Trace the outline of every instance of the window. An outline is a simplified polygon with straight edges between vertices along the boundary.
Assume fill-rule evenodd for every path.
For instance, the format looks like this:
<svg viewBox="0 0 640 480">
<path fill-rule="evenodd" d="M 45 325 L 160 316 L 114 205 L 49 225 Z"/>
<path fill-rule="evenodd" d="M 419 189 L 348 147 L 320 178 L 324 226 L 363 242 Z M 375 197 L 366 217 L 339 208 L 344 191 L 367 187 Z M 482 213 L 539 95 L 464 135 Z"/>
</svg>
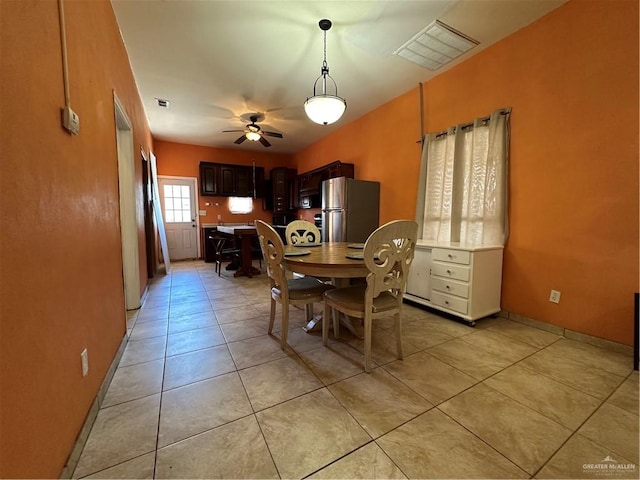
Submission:
<svg viewBox="0 0 640 480">
<path fill-rule="evenodd" d="M 189 187 L 185 185 L 169 185 L 165 184 L 163 192 L 164 194 L 164 205 L 165 221 L 168 223 L 173 223 L 192 222 L 191 196 Z"/>
<path fill-rule="evenodd" d="M 229 207 L 229 211 L 233 214 L 247 214 L 252 212 L 253 208 L 253 199 L 250 197 L 229 197 L 229 201 L 228 205 Z"/>
<path fill-rule="evenodd" d="M 418 212 L 422 211 L 422 239 L 440 242 L 457 242 L 468 245 L 499 244 L 504 245 L 508 234 L 507 193 L 508 175 L 509 122 L 510 108 L 493 111 L 490 117 L 480 118 L 469 124 L 452 127 L 445 132 L 427 135 L 424 147 L 422 163 L 426 168 L 423 200 L 418 203 Z"/>
</svg>

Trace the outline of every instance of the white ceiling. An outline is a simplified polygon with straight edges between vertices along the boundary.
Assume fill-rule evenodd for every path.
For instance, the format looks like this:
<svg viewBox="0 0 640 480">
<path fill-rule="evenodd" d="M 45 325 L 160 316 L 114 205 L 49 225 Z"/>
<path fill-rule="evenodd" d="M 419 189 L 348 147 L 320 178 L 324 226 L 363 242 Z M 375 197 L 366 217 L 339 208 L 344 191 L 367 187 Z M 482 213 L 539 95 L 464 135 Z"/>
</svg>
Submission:
<svg viewBox="0 0 640 480">
<path fill-rule="evenodd" d="M 567 0 L 341 0 L 337 1 L 305 0 L 270 1 L 258 0 L 111 0 L 154 138 L 188 144 L 285 153 L 296 152 L 336 129 L 456 65 L 563 4 Z M 415 65 L 392 53 L 436 18 L 481 43 L 453 62 L 434 72 Z M 323 35 L 317 23 L 323 18 L 329 18 L 334 24 L 327 34 L 327 62 L 338 89 L 338 94 L 347 100 L 347 111 L 335 125 L 323 126 L 311 122 L 304 113 L 303 103 L 313 92 L 313 85 L 320 72 L 323 55 Z M 221 133 L 229 129 L 243 129 L 247 122 L 246 113 L 264 113 L 263 130 L 283 133 L 284 139 L 267 137 L 272 146 L 266 149 L 258 142 L 233 143 L 240 133 Z M 156 104 L 155 98 L 168 99 L 170 107 L 165 110 Z"/>
</svg>

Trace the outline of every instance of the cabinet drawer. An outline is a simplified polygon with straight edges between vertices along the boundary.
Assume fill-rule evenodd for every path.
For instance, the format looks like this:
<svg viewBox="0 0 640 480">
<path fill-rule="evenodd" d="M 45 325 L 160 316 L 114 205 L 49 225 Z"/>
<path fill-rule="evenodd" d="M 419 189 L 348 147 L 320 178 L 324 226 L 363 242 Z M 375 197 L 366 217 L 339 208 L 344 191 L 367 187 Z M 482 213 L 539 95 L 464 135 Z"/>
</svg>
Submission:
<svg viewBox="0 0 640 480">
<path fill-rule="evenodd" d="M 467 314 L 468 308 L 468 300 L 453 296 L 442 293 L 432 291 L 430 301 L 434 304 L 441 307 L 463 314 Z"/>
<path fill-rule="evenodd" d="M 466 267 L 452 264 L 447 264 L 443 263 L 433 262 L 432 267 L 432 275 L 439 276 L 454 279 L 465 281 L 469 281 L 470 277 L 470 267 Z"/>
<path fill-rule="evenodd" d="M 451 262 L 461 264 L 469 265 L 470 261 L 471 253 L 468 251 L 449 249 L 437 249 L 435 247 L 432 251 L 432 259 L 445 262 Z"/>
<path fill-rule="evenodd" d="M 449 280 L 445 278 L 435 277 L 432 280 L 432 288 L 441 292 L 451 294 L 460 297 L 464 298 L 468 298 L 469 294 L 469 286 L 467 283 L 463 283 Z"/>
</svg>

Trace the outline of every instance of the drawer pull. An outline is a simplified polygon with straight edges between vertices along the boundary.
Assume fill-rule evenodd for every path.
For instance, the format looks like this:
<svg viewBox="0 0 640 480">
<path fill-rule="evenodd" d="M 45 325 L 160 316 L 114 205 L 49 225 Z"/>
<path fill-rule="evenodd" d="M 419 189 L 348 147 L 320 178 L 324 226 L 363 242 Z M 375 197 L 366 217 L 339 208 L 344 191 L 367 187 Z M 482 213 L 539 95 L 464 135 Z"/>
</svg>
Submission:
<svg viewBox="0 0 640 480">
<path fill-rule="evenodd" d="M 453 259 L 455 257 L 451 254 L 449 254 L 447 255 L 449 259 Z"/>
<path fill-rule="evenodd" d="M 448 285 L 447 284 L 445 288 L 448 290 L 449 290 L 452 288 Z"/>
<path fill-rule="evenodd" d="M 450 275 L 453 273 L 449 268 L 447 271 L 446 269 L 446 273 Z"/>
<path fill-rule="evenodd" d="M 447 300 L 446 299 L 444 303 L 447 305 L 449 305 L 449 301 Z"/>
</svg>

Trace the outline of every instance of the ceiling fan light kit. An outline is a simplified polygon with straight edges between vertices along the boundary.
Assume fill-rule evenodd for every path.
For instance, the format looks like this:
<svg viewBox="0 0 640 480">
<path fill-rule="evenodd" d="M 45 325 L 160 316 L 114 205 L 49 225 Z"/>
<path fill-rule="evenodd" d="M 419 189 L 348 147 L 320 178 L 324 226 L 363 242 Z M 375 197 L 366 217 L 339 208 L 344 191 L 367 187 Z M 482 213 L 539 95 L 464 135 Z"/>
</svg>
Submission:
<svg viewBox="0 0 640 480">
<path fill-rule="evenodd" d="M 321 74 L 316 80 L 314 84 L 314 94 L 305 101 L 304 106 L 307 116 L 314 122 L 323 125 L 328 125 L 334 123 L 340 119 L 346 108 L 346 101 L 337 95 L 337 84 L 329 74 L 329 68 L 326 59 L 326 32 L 331 28 L 332 24 L 330 20 L 326 19 L 322 19 L 319 23 L 320 28 L 324 34 L 324 56 L 321 70 Z M 327 79 L 333 83 L 335 94 L 327 94 Z M 322 93 L 316 93 L 316 88 L 321 80 Z"/>
<path fill-rule="evenodd" d="M 261 135 L 257 132 L 253 131 L 249 131 L 245 133 L 245 138 L 246 136 L 247 140 L 254 141 L 258 141 L 261 137 Z"/>
<path fill-rule="evenodd" d="M 245 130 L 224 130 L 223 133 L 239 132 L 243 132 L 241 136 L 233 143 L 238 144 L 242 144 L 246 139 L 254 142 L 258 141 L 265 147 L 269 147 L 272 145 L 263 136 L 269 136 L 277 138 L 283 138 L 282 134 L 277 132 L 263 131 L 256 122 L 264 120 L 264 115 L 260 114 L 249 114 L 249 119 L 251 123 L 246 125 Z"/>
</svg>

